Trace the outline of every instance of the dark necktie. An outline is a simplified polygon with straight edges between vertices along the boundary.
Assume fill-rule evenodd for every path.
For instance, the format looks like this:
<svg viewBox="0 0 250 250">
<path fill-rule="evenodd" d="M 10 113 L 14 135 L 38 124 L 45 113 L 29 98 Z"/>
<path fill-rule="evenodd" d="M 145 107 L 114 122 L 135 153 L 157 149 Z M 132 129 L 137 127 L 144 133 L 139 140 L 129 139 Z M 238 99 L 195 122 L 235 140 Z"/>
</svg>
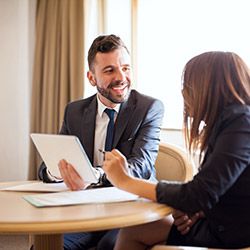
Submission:
<svg viewBox="0 0 250 250">
<path fill-rule="evenodd" d="M 111 151 L 112 149 L 113 140 L 114 124 L 114 118 L 115 110 L 111 109 L 107 109 L 107 107 L 104 111 L 108 116 L 109 117 L 109 121 L 107 129 L 106 139 L 105 144 L 105 151 Z"/>
</svg>

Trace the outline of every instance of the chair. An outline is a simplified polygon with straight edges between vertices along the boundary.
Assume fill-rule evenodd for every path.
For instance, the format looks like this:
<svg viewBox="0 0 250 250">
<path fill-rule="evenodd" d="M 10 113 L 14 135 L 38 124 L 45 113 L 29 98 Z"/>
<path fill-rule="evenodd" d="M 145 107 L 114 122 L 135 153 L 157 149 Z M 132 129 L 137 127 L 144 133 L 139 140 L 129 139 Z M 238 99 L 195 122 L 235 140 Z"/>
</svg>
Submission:
<svg viewBox="0 0 250 250">
<path fill-rule="evenodd" d="M 193 163 L 185 151 L 185 150 L 175 145 L 161 142 L 159 146 L 159 150 L 155 165 L 156 171 L 156 176 L 158 180 L 164 180 L 183 181 L 184 182 L 192 179 L 195 168 Z"/>
<path fill-rule="evenodd" d="M 206 250 L 209 248 L 195 247 L 179 246 L 167 246 L 161 245 L 157 245 L 152 248 L 150 249 L 153 250 Z M 211 248 L 208 249 L 212 250 Z"/>
<path fill-rule="evenodd" d="M 150 249 L 151 250 L 227 250 L 225 249 L 220 249 L 210 248 L 196 247 L 180 246 L 167 246 L 161 245 L 157 245 Z M 246 247 L 248 248 L 242 248 L 241 250 L 250 250 L 250 247 Z M 241 249 L 237 249 L 239 250 Z"/>
<path fill-rule="evenodd" d="M 158 180 L 182 181 L 184 182 L 192 179 L 195 168 L 193 162 L 189 158 L 186 152 L 181 148 L 175 145 L 161 142 L 159 148 L 158 154 L 155 165 L 156 171 L 156 176 Z M 150 249 L 153 250 L 162 250 L 166 249 L 170 250 L 185 249 L 161 245 L 157 245 Z"/>
</svg>

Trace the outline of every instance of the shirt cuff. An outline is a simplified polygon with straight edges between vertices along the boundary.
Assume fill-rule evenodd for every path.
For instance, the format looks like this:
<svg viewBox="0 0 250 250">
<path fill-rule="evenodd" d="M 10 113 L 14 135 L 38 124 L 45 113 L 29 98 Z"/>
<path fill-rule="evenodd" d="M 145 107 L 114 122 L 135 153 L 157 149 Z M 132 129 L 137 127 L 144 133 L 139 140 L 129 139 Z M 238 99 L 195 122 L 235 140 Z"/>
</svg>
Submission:
<svg viewBox="0 0 250 250">
<path fill-rule="evenodd" d="M 97 177 L 99 181 L 99 183 L 101 179 L 104 174 L 105 174 L 102 168 L 100 167 L 102 166 L 98 166 L 94 168 L 95 174 Z"/>
<path fill-rule="evenodd" d="M 96 165 L 95 170 L 99 172 L 99 173 L 98 179 L 99 178 L 98 186 L 103 186 L 107 187 L 112 186 L 112 185 L 107 178 L 105 173 L 101 166 L 97 166 Z"/>
<path fill-rule="evenodd" d="M 58 183 L 63 182 L 63 179 L 62 178 L 58 178 L 58 177 L 52 175 L 48 169 L 46 167 L 46 174 L 47 180 L 50 180 L 47 182 L 54 183 Z"/>
</svg>

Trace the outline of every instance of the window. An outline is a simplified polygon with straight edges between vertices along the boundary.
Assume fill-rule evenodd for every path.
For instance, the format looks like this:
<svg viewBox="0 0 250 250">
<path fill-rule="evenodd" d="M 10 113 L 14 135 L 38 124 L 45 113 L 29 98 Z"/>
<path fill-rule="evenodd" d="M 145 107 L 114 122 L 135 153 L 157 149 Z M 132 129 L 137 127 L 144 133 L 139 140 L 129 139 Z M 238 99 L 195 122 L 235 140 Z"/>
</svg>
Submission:
<svg viewBox="0 0 250 250">
<path fill-rule="evenodd" d="M 181 77 L 183 68 L 186 62 L 194 56 L 203 52 L 213 50 L 233 51 L 237 53 L 250 65 L 250 33 L 248 32 L 250 21 L 248 12 L 249 0 L 211 0 L 207 1 L 203 0 L 177 0 L 173 1 L 159 0 L 138 0 L 137 45 L 137 74 L 136 89 L 141 92 L 155 97 L 160 99 L 164 102 L 166 111 L 163 126 L 169 128 L 182 128 L 182 118 L 183 102 L 181 94 Z M 106 33 L 114 33 L 118 35 L 130 46 L 131 32 L 131 20 L 130 0 L 106 0 L 107 6 L 107 22 Z"/>
</svg>

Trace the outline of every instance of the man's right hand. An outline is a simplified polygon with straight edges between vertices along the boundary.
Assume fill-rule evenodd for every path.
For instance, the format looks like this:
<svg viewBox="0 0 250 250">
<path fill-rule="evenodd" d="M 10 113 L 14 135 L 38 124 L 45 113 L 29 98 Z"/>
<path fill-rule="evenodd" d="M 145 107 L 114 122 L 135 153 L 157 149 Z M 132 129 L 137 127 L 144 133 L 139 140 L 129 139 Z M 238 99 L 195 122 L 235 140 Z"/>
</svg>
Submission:
<svg viewBox="0 0 250 250">
<path fill-rule="evenodd" d="M 72 165 L 65 160 L 63 158 L 58 164 L 58 168 L 59 166 L 60 173 L 64 181 L 64 182 L 69 189 L 74 191 L 79 190 L 86 188 L 87 185 L 86 184 L 76 171 Z"/>
<path fill-rule="evenodd" d="M 190 229 L 200 218 L 204 217 L 204 213 L 201 211 L 191 215 L 189 215 L 186 213 L 179 210 L 175 210 L 172 215 L 174 219 L 174 224 L 177 228 L 178 231 L 183 235 L 187 234 L 190 230 Z"/>
</svg>

